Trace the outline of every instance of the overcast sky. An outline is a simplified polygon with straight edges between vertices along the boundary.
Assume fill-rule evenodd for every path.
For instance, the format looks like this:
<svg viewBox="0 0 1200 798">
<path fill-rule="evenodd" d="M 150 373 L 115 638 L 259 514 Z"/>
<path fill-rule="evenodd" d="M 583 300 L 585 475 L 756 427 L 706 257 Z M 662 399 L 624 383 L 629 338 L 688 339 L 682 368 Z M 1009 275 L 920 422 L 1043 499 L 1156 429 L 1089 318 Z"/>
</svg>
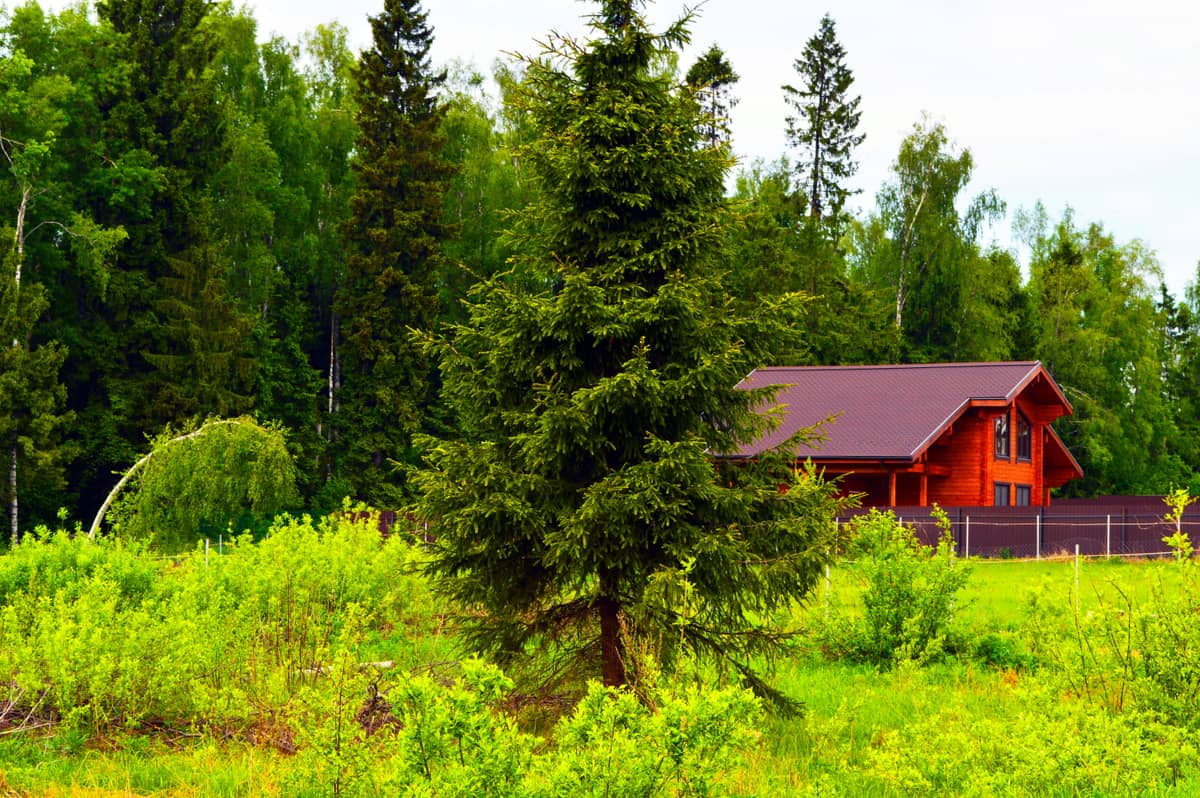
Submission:
<svg viewBox="0 0 1200 798">
<path fill-rule="evenodd" d="M 1122 243 L 1138 237 L 1158 253 L 1170 289 L 1177 295 L 1195 278 L 1200 252 L 1200 134 L 1200 4 L 1182 0 L 829 0 L 824 4 L 774 0 L 707 0 L 693 26 L 693 46 L 682 62 L 685 69 L 712 42 L 720 45 L 741 77 L 733 120 L 733 146 L 744 163 L 759 157 L 773 160 L 786 151 L 782 84 L 796 81 L 793 63 L 827 11 L 833 17 L 861 98 L 861 129 L 868 136 L 858 152 L 860 203 L 871 207 L 902 140 L 924 111 L 944 124 L 953 142 L 972 151 L 976 167 L 970 194 L 994 187 L 1012 213 L 1041 199 L 1054 219 L 1070 204 L 1080 225 L 1099 220 Z M 550 30 L 584 34 L 583 16 L 596 6 L 572 0 L 425 0 L 435 35 L 434 61 L 464 59 L 486 70 L 503 51 L 537 52 L 535 40 Z M 348 28 L 356 52 L 370 44 L 366 17 L 382 10 L 382 0 L 257 0 L 250 2 L 264 38 L 273 31 L 293 40 L 319 23 L 338 20 Z M 674 0 L 658 0 L 647 13 L 661 24 L 677 15 L 683 6 Z M 996 232 L 1001 244 L 1009 245 L 1008 223 Z"/>
</svg>

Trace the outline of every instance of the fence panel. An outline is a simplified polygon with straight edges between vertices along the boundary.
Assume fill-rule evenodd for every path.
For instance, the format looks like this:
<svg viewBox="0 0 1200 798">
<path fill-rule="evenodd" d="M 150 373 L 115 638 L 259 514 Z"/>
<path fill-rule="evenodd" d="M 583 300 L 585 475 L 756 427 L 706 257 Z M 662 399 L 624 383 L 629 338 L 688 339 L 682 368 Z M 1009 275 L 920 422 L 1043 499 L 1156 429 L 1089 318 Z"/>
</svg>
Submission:
<svg viewBox="0 0 1200 798">
<path fill-rule="evenodd" d="M 1063 500 L 1045 508 L 1023 507 L 956 507 L 944 508 L 950 520 L 960 556 L 1005 557 L 1029 558 L 1074 555 L 1076 548 L 1085 556 L 1168 555 L 1172 552 L 1162 539 L 1174 532 L 1174 526 L 1162 519 L 1167 509 L 1159 497 L 1104 497 L 1096 500 Z M 935 545 L 940 532 L 929 507 L 906 506 L 886 509 L 914 528 L 919 540 L 926 545 Z M 1195 540 L 1200 536 L 1200 505 L 1194 504 L 1183 514 L 1182 529 Z M 848 513 L 841 521 L 869 512 L 869 507 Z"/>
</svg>

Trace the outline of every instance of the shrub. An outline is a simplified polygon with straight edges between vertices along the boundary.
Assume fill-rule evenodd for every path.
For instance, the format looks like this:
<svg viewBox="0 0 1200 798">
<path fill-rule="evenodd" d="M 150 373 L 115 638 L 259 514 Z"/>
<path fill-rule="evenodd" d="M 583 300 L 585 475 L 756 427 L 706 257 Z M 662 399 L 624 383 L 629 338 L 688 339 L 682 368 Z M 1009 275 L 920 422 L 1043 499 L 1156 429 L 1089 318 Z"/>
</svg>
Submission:
<svg viewBox="0 0 1200 798">
<path fill-rule="evenodd" d="M 294 782 L 307 795 L 483 796 L 487 798 L 577 796 L 692 798 L 735 794 L 725 776 L 757 738 L 752 725 L 762 716 L 758 699 L 740 689 L 660 690 L 652 693 L 653 710 L 628 691 L 591 686 L 576 710 L 556 727 L 552 746 L 519 730 L 512 718 L 495 708 L 513 684 L 494 667 L 475 661 L 464 662 L 460 676 L 448 684 L 420 675 L 367 673 L 342 656 L 343 665 L 306 693 L 293 723 L 301 730 Z"/>
<path fill-rule="evenodd" d="M 1094 705 L 1035 691 L 1023 697 L 1028 710 L 1002 717 L 945 711 L 883 734 L 867 753 L 867 765 L 873 775 L 898 794 L 983 796 L 1006 795 L 1127 795 L 1165 792 L 1182 779 L 1197 776 L 1200 752 L 1194 735 L 1156 723 L 1152 718 L 1110 713 Z"/>
<path fill-rule="evenodd" d="M 891 512 L 873 511 L 852 521 L 853 550 L 859 553 L 856 569 L 864 581 L 861 616 L 856 618 L 835 617 L 822 630 L 826 651 L 886 666 L 901 661 L 927 662 L 939 658 L 944 651 L 954 615 L 955 598 L 968 579 L 969 569 L 958 560 L 947 520 L 942 514 L 942 532 L 937 547 L 932 549 L 921 544 L 912 529 L 898 522 Z"/>
<path fill-rule="evenodd" d="M 419 577 L 404 575 L 420 552 L 397 538 L 382 540 L 372 520 L 284 518 L 256 545 L 247 536 L 230 543 L 224 556 L 201 549 L 170 559 L 153 559 L 141 545 L 46 532 L 28 537 L 0 560 L 0 683 L 12 685 L 15 704 L 42 719 L 63 721 L 90 733 L 148 724 L 176 727 L 211 726 L 241 732 L 279 713 L 328 661 L 329 653 L 371 634 L 398 640 L 422 638 L 423 627 L 411 628 L 415 617 L 428 624 L 428 593 Z"/>
<path fill-rule="evenodd" d="M 1186 560 L 1179 564 L 1183 570 L 1180 586 L 1169 588 L 1158 582 L 1146 601 L 1138 603 L 1118 589 L 1118 603 L 1104 603 L 1097 611 L 1073 614 L 1070 632 L 1067 636 L 1042 622 L 1033 624 L 1034 642 L 1042 650 L 1041 658 L 1056 665 L 1054 671 L 1068 693 L 1088 698 L 1113 710 L 1147 711 L 1167 723 L 1200 731 L 1200 626 L 1195 622 L 1200 612 L 1200 575 L 1194 562 Z M 1031 608 L 1032 619 L 1041 616 L 1036 606 Z"/>
</svg>

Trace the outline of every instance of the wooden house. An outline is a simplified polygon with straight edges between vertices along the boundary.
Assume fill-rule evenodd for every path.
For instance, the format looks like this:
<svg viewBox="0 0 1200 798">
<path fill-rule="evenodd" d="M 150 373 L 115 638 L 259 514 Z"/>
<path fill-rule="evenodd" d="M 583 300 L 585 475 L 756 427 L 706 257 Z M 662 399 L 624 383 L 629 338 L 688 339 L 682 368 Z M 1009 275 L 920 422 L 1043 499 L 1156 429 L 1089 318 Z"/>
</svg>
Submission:
<svg viewBox="0 0 1200 798">
<path fill-rule="evenodd" d="M 778 407 L 782 422 L 764 437 L 742 447 L 733 457 L 747 457 L 786 444 L 799 430 L 832 418 L 823 428 L 824 440 L 793 446 L 798 460 L 810 459 L 829 476 L 838 476 L 843 490 L 862 494 L 866 506 L 1010 506 L 1050 504 L 1050 490 L 1082 475 L 1082 469 L 1050 425 L 1073 409 L 1041 362 L 1004 362 L 838 367 L 772 367 L 755 370 L 738 385 L 744 389 L 778 386 L 772 407 Z"/>
</svg>

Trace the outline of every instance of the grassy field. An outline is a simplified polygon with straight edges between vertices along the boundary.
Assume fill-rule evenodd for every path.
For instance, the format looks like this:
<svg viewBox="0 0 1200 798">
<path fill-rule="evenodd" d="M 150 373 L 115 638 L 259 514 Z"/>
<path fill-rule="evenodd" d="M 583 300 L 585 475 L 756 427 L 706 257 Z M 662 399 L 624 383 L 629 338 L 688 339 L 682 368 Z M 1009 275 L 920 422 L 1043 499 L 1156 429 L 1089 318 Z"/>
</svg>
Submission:
<svg viewBox="0 0 1200 798">
<path fill-rule="evenodd" d="M 1144 667 L 1157 654 L 1128 617 L 1163 638 L 1160 654 L 1176 651 L 1184 688 L 1200 682 L 1194 635 L 1164 624 L 1178 608 L 1171 600 L 1188 592 L 1191 565 L 1160 561 L 1083 560 L 1039 561 L 956 561 L 971 574 L 953 601 L 952 621 L 933 656 L 881 664 L 829 656 L 828 629 L 860 621 L 868 571 L 856 564 L 835 568 L 794 617 L 806 634 L 774 664 L 774 682 L 806 707 L 797 719 L 765 715 L 751 723 L 751 742 L 714 783 L 735 795 L 1200 795 L 1200 753 L 1193 710 L 1158 671 Z M 118 553 L 97 571 L 148 597 L 137 618 L 146 626 L 160 613 L 170 634 L 147 631 L 146 646 L 169 639 L 201 660 L 217 654 L 240 663 L 215 677 L 206 670 L 161 673 L 162 663 L 112 670 L 114 684 L 130 678 L 131 696 L 105 699 L 108 721 L 97 721 L 98 692 L 89 693 L 83 710 L 64 703 L 51 727 L 0 726 L 0 796 L 209 796 L 375 794 L 334 788 L 309 753 L 328 743 L 319 730 L 325 683 L 339 677 L 318 675 L 290 685 L 297 655 L 329 657 L 337 641 L 355 630 L 354 657 L 395 662 L 387 678 L 402 685 L 405 671 L 444 668 L 461 656 L 446 616 L 418 578 L 388 576 L 415 555 L 392 544 L 381 549 L 364 533 L 311 533 L 299 527 L 274 550 L 248 546 L 211 568 L 189 559 L 148 576 L 135 553 Z M 38 659 L 13 654 L 18 641 L 38 642 L 26 629 L 36 607 L 109 607 L 114 630 L 131 623 L 110 588 L 101 602 L 88 592 L 101 577 L 57 587 L 58 600 L 25 601 L 13 585 L 54 582 L 45 563 L 32 565 L 0 557 L 0 633 L 6 636 L 0 666 L 15 674 Z M 38 556 L 79 577 L 82 556 L 62 540 Z M 160 693 L 175 690 L 195 715 L 175 711 L 165 695 L 136 715 L 136 692 L 145 689 Z M 701 668 L 683 681 L 719 686 L 720 679 Z M 60 657 L 74 657 L 68 640 L 52 639 Z M 261 624 L 253 634 L 235 634 L 231 625 Z M 99 686 L 76 681 L 70 689 L 81 695 Z M 64 676 L 47 670 L 45 685 Z M 566 743 L 541 741 L 538 751 Z M 351 690 L 351 713 L 362 697 Z M 202 627 L 207 612 L 219 626 Z M 346 608 L 330 601 L 345 592 Z M 176 605 L 192 620 L 179 620 Z"/>
</svg>

